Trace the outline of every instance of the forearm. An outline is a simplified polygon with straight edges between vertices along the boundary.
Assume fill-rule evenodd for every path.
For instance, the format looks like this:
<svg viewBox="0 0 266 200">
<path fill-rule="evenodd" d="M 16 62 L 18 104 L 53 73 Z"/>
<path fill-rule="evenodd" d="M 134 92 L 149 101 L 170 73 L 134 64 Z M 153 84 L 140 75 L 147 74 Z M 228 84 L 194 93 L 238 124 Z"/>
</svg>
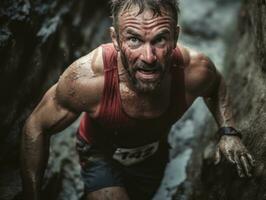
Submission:
<svg viewBox="0 0 266 200">
<path fill-rule="evenodd" d="M 23 131 L 22 137 L 21 152 L 21 167 L 22 171 L 23 193 L 24 199 L 31 200 L 36 200 L 40 199 L 40 191 L 42 179 L 47 162 L 49 153 L 49 136 L 45 135 L 38 131 L 27 127 L 30 127 L 26 125 Z"/>
<path fill-rule="evenodd" d="M 245 175 L 249 177 L 251 176 L 251 171 L 255 164 L 255 162 L 253 158 L 241 140 L 241 133 L 237 131 L 234 119 L 229 96 L 224 79 L 222 77 L 215 69 L 213 65 L 209 62 L 208 69 L 213 73 L 209 73 L 208 83 L 210 83 L 208 87 L 203 91 L 201 96 L 204 97 L 205 102 L 213 115 L 219 127 L 219 136 L 220 136 L 215 153 L 215 163 L 218 164 L 221 160 L 221 155 L 223 155 L 229 162 L 237 166 L 237 171 L 240 177 L 244 177 Z"/>
<path fill-rule="evenodd" d="M 235 127 L 235 122 L 233 117 L 231 105 L 229 95 L 224 81 L 222 77 L 220 76 L 215 89 L 209 96 L 205 97 L 204 98 L 206 104 L 213 115 L 219 127 Z"/>
</svg>

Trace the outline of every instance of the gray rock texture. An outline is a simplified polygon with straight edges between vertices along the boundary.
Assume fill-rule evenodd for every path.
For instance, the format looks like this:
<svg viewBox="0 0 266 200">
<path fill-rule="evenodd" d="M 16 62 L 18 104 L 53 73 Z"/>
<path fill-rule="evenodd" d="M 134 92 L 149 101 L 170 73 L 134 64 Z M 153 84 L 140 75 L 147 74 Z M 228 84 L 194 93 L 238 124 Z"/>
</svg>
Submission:
<svg viewBox="0 0 266 200">
<path fill-rule="evenodd" d="M 181 0 L 181 21 L 182 29 L 181 42 L 206 54 L 213 59 L 219 70 L 225 74 L 232 98 L 235 117 L 239 128 L 244 135 L 243 140 L 258 162 L 252 179 L 239 179 L 234 167 L 224 162 L 215 167 L 212 158 L 217 139 L 215 135 L 216 128 L 200 99 L 173 128 L 169 136 L 169 141 L 173 148 L 171 154 L 172 162 L 168 165 L 164 180 L 160 189 L 154 199 L 159 200 L 173 199 L 178 200 L 265 200 L 266 183 L 265 156 L 266 108 L 265 104 L 266 60 L 266 0 L 243 1 L 239 16 L 238 26 L 229 25 L 235 17 L 240 1 L 222 0 Z M 87 53 L 93 48 L 109 40 L 107 27 L 111 24 L 107 7 L 107 0 L 91 1 L 50 0 L 46 1 L 38 0 L 34 1 L 26 0 L 0 0 L 0 87 L 1 91 L 0 110 L 0 200 L 18 199 L 21 188 L 19 173 L 19 140 L 23 123 L 34 107 L 48 88 L 57 81 L 63 70 L 77 58 Z M 75 132 L 78 125 L 78 120 L 69 128 L 52 138 L 49 163 L 45 176 L 43 188 L 43 198 L 51 200 L 78 200 L 82 195 L 83 184 L 80 180 L 78 160 L 75 150 Z"/>
<path fill-rule="evenodd" d="M 1 95 L 0 104 L 0 199 L 5 200 L 12 199 L 21 190 L 19 174 L 19 148 L 21 129 L 25 120 L 47 89 L 58 80 L 59 76 L 69 64 L 82 55 L 84 55 L 101 43 L 106 42 L 108 33 L 107 27 L 110 25 L 109 12 L 105 8 L 107 4 L 107 0 L 98 0 L 97 2 L 81 0 L 82 1 L 59 0 L 53 1 L 46 1 L 38 0 L 34 1 L 24 0 L 0 0 L 0 7 L 0 86 Z M 48 194 L 53 197 L 45 199 L 56 199 L 56 196 L 61 196 L 62 187 L 66 187 L 69 182 L 59 183 L 63 180 L 69 180 L 69 175 L 65 172 L 72 172 L 75 166 L 68 167 L 72 161 L 72 156 L 67 160 L 62 159 L 69 150 L 66 146 L 72 147 L 74 153 L 73 143 L 74 132 L 72 129 L 72 133 L 66 133 L 62 140 L 53 139 L 59 143 L 52 145 L 61 148 L 57 151 L 52 151 L 51 158 L 58 157 L 57 161 L 54 168 L 49 165 L 45 187 L 50 189 L 43 193 Z M 67 194 L 70 200 L 76 194 L 69 189 Z M 72 188 L 80 188 L 73 178 Z M 72 144 L 68 145 L 69 137 L 72 137 Z"/>
<path fill-rule="evenodd" d="M 213 121 L 206 125 L 206 131 L 203 138 L 197 140 L 198 144 L 193 151 L 188 165 L 186 169 L 187 178 L 182 183 L 178 185 L 176 193 L 171 199 L 180 200 L 251 200 L 261 200 L 265 199 L 266 184 L 265 161 L 265 145 L 266 139 L 265 135 L 266 129 L 266 109 L 265 98 L 266 90 L 265 55 L 266 47 L 265 43 L 266 37 L 266 1 L 254 0 L 256 1 L 243 1 L 239 16 L 238 24 L 235 28 L 234 34 L 227 35 L 227 44 L 223 72 L 225 76 L 231 96 L 233 107 L 234 116 L 239 130 L 243 133 L 243 142 L 254 156 L 257 162 L 253 174 L 253 178 L 239 178 L 236 172 L 235 166 L 230 165 L 225 161 L 215 167 L 212 160 L 214 149 L 217 139 L 214 134 L 216 127 Z"/>
<path fill-rule="evenodd" d="M 238 178 L 235 171 L 231 169 L 233 166 L 227 166 L 214 168 L 206 164 L 203 176 L 203 183 L 208 190 L 205 193 L 205 199 L 237 200 L 260 200 L 265 199 L 266 183 L 265 159 L 266 153 L 265 145 L 266 139 L 265 135 L 266 131 L 266 95 L 266 74 L 265 70 L 266 62 L 265 58 L 266 54 L 266 1 L 259 0 L 253 1 L 244 1 L 240 13 L 240 17 L 236 34 L 232 39 L 229 46 L 227 56 L 226 70 L 225 70 L 232 99 L 234 114 L 239 128 L 243 134 L 243 140 L 256 159 L 256 167 L 253 173 L 255 177 L 248 179 L 242 179 Z"/>
</svg>

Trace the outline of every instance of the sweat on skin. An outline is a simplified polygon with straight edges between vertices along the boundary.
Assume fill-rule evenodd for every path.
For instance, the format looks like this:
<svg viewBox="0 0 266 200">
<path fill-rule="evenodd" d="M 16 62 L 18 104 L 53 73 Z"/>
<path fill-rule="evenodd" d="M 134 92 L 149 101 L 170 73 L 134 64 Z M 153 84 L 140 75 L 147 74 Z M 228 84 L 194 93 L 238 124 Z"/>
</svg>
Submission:
<svg viewBox="0 0 266 200">
<path fill-rule="evenodd" d="M 184 58 L 184 65 L 181 69 L 184 71 L 186 104 L 190 106 L 197 97 L 203 97 L 206 103 L 220 127 L 225 126 L 235 127 L 224 80 L 215 68 L 214 64 L 204 55 L 176 43 L 178 38 L 179 28 L 172 16 L 167 10 L 162 9 L 161 15 L 155 15 L 153 11 L 147 8 L 140 14 L 137 6 L 132 5 L 129 9 L 121 11 L 118 18 L 118 31 L 111 27 L 111 37 L 117 53 L 118 72 L 120 84 L 119 86 L 123 109 L 129 116 L 144 120 L 162 115 L 168 107 L 170 101 L 171 73 L 171 67 L 177 67 L 172 58 L 173 49 L 178 46 Z M 101 96 L 104 88 L 104 73 L 102 56 L 102 48 L 99 47 L 90 53 L 74 62 L 63 74 L 58 82 L 49 89 L 26 122 L 23 130 L 21 151 L 23 187 L 25 199 L 40 199 L 41 182 L 49 154 L 49 140 L 51 135 L 64 129 L 69 125 L 83 112 L 87 112 L 94 119 L 99 108 Z M 238 136 L 231 136 L 223 135 L 217 146 L 217 163 L 223 155 L 230 162 L 236 165 L 238 172 L 240 176 L 249 175 L 254 164 L 254 160 Z M 123 187 L 109 187 L 87 194 L 87 199 L 107 199 L 111 197 L 124 200 L 129 199 L 127 192 Z"/>
</svg>

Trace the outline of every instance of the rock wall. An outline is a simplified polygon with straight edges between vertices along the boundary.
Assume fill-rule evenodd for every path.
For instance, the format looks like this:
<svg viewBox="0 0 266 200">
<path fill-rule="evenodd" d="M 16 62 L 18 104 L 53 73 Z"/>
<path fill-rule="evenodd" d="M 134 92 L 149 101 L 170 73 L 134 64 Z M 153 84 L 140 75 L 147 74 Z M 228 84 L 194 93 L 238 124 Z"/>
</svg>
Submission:
<svg viewBox="0 0 266 200">
<path fill-rule="evenodd" d="M 19 139 L 23 123 L 43 94 L 58 78 L 64 69 L 74 60 L 98 45 L 108 40 L 107 28 L 110 24 L 109 13 L 103 6 L 107 0 L 99 0 L 97 3 L 83 0 L 78 1 L 6 0 L 2 0 L 0 4 L 0 87 L 1 91 L 0 112 L 0 200 L 12 200 L 21 190 L 18 165 Z M 212 155 L 217 139 L 214 135 L 215 131 L 215 125 L 202 123 L 198 126 L 191 126 L 196 121 L 202 121 L 198 111 L 192 110 L 172 130 L 182 133 L 172 137 L 177 148 L 172 153 L 172 158 L 183 157 L 174 161 L 180 168 L 181 173 L 173 174 L 166 180 L 167 184 L 163 189 L 170 199 L 171 194 L 175 193 L 176 181 L 171 181 L 171 177 L 179 175 L 177 191 L 173 198 L 177 200 L 251 200 L 260 200 L 265 199 L 266 179 L 266 172 L 264 168 L 266 162 L 265 137 L 266 121 L 265 91 L 266 73 L 266 4 L 265 0 L 257 0 L 251 1 L 245 0 L 241 9 L 239 24 L 234 36 L 230 33 L 229 37 L 225 72 L 232 97 L 235 117 L 244 136 L 244 142 L 256 158 L 257 164 L 253 179 L 239 179 L 233 166 L 229 165 L 224 162 L 217 166 L 213 166 Z M 82 191 L 82 184 L 79 179 L 77 157 L 74 151 L 74 134 L 77 124 L 75 124 L 62 133 L 53 137 L 50 158 L 44 186 L 45 199 L 68 199 L 75 200 L 80 198 Z M 224 1 L 220 0 L 212 1 L 203 0 L 199 3 L 211 7 L 212 11 L 208 12 L 203 11 L 198 13 L 206 20 L 195 26 L 185 25 L 184 30 L 185 34 L 192 35 L 190 39 L 185 36 L 184 40 L 192 43 L 196 43 L 200 46 L 199 50 L 208 46 L 205 50 L 211 54 L 220 42 L 218 38 L 221 26 L 217 26 L 221 22 L 223 26 L 229 20 L 228 15 L 220 12 L 222 7 L 232 7 L 230 0 Z M 188 7 L 200 12 L 196 4 L 186 0 L 180 2 L 188 2 Z M 194 135 L 200 128 L 209 131 Z M 192 15 L 190 10 L 185 17 Z M 190 127 L 184 132 L 178 131 L 187 129 L 183 127 Z M 219 58 L 221 54 L 212 55 Z M 193 17 L 199 20 L 199 15 Z M 202 25 L 207 32 L 202 31 Z M 223 20 L 219 20 L 221 16 L 224 16 Z M 224 49 L 219 47 L 218 52 Z M 219 65 L 223 62 L 218 60 Z"/>
<path fill-rule="evenodd" d="M 254 177 L 250 179 L 241 179 L 237 177 L 235 171 L 230 173 L 227 171 L 222 172 L 219 170 L 216 182 L 212 185 L 208 182 L 208 199 L 224 199 L 233 200 L 237 199 L 242 200 L 260 200 L 265 199 L 266 193 L 266 173 L 265 169 L 266 161 L 266 150 L 265 146 L 266 142 L 266 84 L 266 12 L 266 0 L 256 0 L 254 1 L 244 1 L 240 14 L 240 18 L 238 26 L 238 30 L 228 49 L 226 73 L 229 87 L 233 102 L 234 115 L 238 125 L 244 136 L 243 140 L 257 161 L 256 167 L 253 173 Z M 205 171 L 205 175 L 210 177 L 209 172 Z"/>
<path fill-rule="evenodd" d="M 107 0 L 89 1 L 83 0 L 77 1 L 65 0 L 51 0 L 47 1 L 39 0 L 34 1 L 26 0 L 1 0 L 0 5 L 0 55 L 1 59 L 0 68 L 0 89 L 1 93 L 0 104 L 0 200 L 12 199 L 21 189 L 18 169 L 19 163 L 19 141 L 22 126 L 25 120 L 47 89 L 58 80 L 59 76 L 66 67 L 77 58 L 87 53 L 101 43 L 107 41 L 108 30 L 107 28 L 110 24 L 109 13 L 106 8 Z M 60 189 L 62 190 L 63 180 L 70 179 L 63 170 L 62 166 L 69 166 L 68 162 L 63 160 L 61 154 L 65 155 L 68 151 L 68 148 L 62 148 L 68 145 L 67 142 L 58 141 L 54 146 L 61 145 L 62 149 L 53 154 L 57 159 L 50 161 L 50 163 L 56 160 L 62 164 L 49 164 L 55 168 L 50 167 L 48 173 L 47 188 L 53 188 L 53 192 L 49 191 L 50 198 L 46 199 L 55 199 Z M 65 139 L 73 137 L 74 130 L 70 130 Z M 73 166 L 68 169 L 68 171 L 72 171 Z M 63 182 L 65 186 L 69 182 Z M 71 199 L 73 195 L 70 195 L 68 199 Z M 73 143 L 70 144 L 73 150 Z M 73 181 L 73 186 L 77 181 Z M 68 189 L 69 192 L 74 190 Z"/>
<path fill-rule="evenodd" d="M 266 162 L 266 150 L 265 146 L 266 142 L 266 103 L 266 92 L 265 88 L 266 84 L 266 72 L 265 68 L 266 64 L 266 0 L 259 0 L 249 1 L 247 0 L 242 2 L 242 6 L 239 15 L 239 21 L 234 34 L 228 35 L 228 41 L 227 54 L 225 60 L 225 66 L 224 73 L 232 99 L 234 116 L 237 122 L 237 126 L 241 131 L 243 135 L 243 142 L 254 156 L 256 160 L 256 166 L 253 172 L 253 178 L 239 178 L 236 171 L 235 167 L 225 162 L 215 166 L 212 161 L 214 148 L 217 142 L 217 138 L 211 133 L 215 131 L 215 126 L 213 122 L 209 124 L 204 138 L 198 140 L 198 144 L 195 148 L 189 164 L 187 168 L 187 178 L 182 184 L 178 186 L 177 191 L 173 198 L 177 200 L 181 199 L 188 200 L 252 200 L 262 200 L 266 199 L 266 172 L 265 168 Z"/>
</svg>

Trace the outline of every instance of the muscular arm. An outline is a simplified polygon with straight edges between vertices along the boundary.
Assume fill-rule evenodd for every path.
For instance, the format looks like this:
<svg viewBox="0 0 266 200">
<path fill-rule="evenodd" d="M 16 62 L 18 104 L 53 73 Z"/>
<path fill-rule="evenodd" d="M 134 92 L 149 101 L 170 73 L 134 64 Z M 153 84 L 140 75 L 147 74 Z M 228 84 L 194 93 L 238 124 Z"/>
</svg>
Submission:
<svg viewBox="0 0 266 200">
<path fill-rule="evenodd" d="M 232 111 L 229 96 L 227 91 L 225 82 L 223 78 L 216 69 L 213 63 L 207 57 L 203 55 L 198 53 L 192 52 L 188 69 L 189 73 L 188 74 L 187 83 L 190 93 L 195 96 L 193 97 L 202 96 L 206 104 L 213 115 L 219 127 L 235 127 L 235 123 L 232 115 Z M 240 177 L 251 176 L 251 170 L 254 165 L 254 161 L 252 157 L 246 148 L 243 144 L 240 138 L 236 135 L 221 135 L 220 140 L 217 147 L 216 156 L 216 163 L 219 163 L 221 158 L 221 154 L 230 162 L 236 165 L 238 173 Z"/>
<path fill-rule="evenodd" d="M 75 62 L 65 71 L 56 84 L 47 91 L 41 101 L 27 120 L 23 129 L 21 151 L 21 163 L 24 199 L 31 200 L 39 200 L 42 179 L 48 159 L 49 149 L 49 140 L 51 135 L 64 129 L 74 121 L 78 117 L 81 112 L 85 111 L 92 115 L 95 113 L 101 93 L 103 84 L 101 65 L 101 60 L 99 56 L 99 50 L 96 50 Z"/>
<path fill-rule="evenodd" d="M 31 199 L 39 199 L 39 193 L 41 185 L 41 181 L 43 176 L 47 161 L 49 152 L 49 143 L 50 135 L 57 132 L 62 130 L 70 124 L 77 118 L 79 114 L 74 112 L 63 106 L 58 102 L 58 98 L 56 96 L 56 89 L 57 85 L 55 85 L 47 92 L 39 104 L 28 119 L 23 129 L 21 151 L 21 156 L 22 178 L 23 183 L 24 199 L 30 200 Z"/>
<path fill-rule="evenodd" d="M 216 164 L 220 163 L 222 153 L 228 161 L 236 165 L 238 173 L 240 177 L 251 176 L 251 171 L 254 166 L 255 162 L 253 158 L 246 148 L 243 144 L 239 136 L 227 135 L 221 135 L 221 137 L 216 150 Z M 235 123 L 232 114 L 230 99 L 226 87 L 225 82 L 221 76 L 217 74 L 217 82 L 210 94 L 204 98 L 205 102 L 215 118 L 220 128 L 221 127 L 235 127 Z"/>
<path fill-rule="evenodd" d="M 194 99 L 199 96 L 203 97 L 206 104 L 213 115 L 219 127 L 229 126 L 234 127 L 234 121 L 232 115 L 232 111 L 230 106 L 229 99 L 224 80 L 220 74 L 216 69 L 214 65 L 211 60 L 204 55 L 195 51 L 189 49 L 183 49 L 185 59 L 187 64 L 186 71 L 186 88 L 188 92 L 190 97 Z"/>
<path fill-rule="evenodd" d="M 222 153 L 228 161 L 236 165 L 238 173 L 240 177 L 251 176 L 251 171 L 255 161 L 241 141 L 241 139 L 239 136 L 227 135 L 222 135 L 218 144 L 216 151 L 216 164 L 220 162 Z M 227 91 L 225 82 L 221 75 L 217 74 L 216 82 L 213 87 L 209 94 L 204 98 L 205 102 L 215 118 L 220 128 L 221 127 L 235 127 L 235 123 L 232 114 L 230 99 Z"/>
<path fill-rule="evenodd" d="M 228 94 L 225 82 L 223 78 L 220 74 L 221 73 L 217 72 L 214 66 L 210 60 L 208 65 L 208 67 L 210 71 L 209 75 L 211 80 L 210 81 L 209 86 L 203 97 L 206 104 L 213 115 L 218 125 L 218 127 L 235 127 L 235 123 L 232 115 L 232 111 L 230 101 L 229 94 Z"/>
</svg>

